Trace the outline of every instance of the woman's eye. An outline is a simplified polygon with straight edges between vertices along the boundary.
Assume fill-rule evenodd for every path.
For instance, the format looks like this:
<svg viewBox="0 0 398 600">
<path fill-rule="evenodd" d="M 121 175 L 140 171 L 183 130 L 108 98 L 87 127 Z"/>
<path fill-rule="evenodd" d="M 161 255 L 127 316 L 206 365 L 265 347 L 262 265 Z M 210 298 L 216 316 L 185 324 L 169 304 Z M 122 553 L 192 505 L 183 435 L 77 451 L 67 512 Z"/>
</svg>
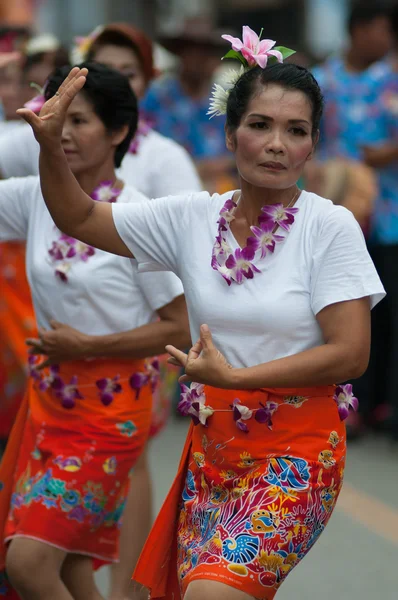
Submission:
<svg viewBox="0 0 398 600">
<path fill-rule="evenodd" d="M 267 122 L 266 124 L 263 120 L 262 122 L 258 122 L 252 123 L 250 125 L 251 128 L 258 129 L 265 129 L 267 126 Z"/>
<path fill-rule="evenodd" d="M 85 123 L 85 121 L 81 118 L 75 117 L 73 121 L 74 124 L 77 125 Z"/>
<path fill-rule="evenodd" d="M 292 128 L 291 130 L 294 135 L 301 136 L 306 136 L 307 134 L 307 133 L 304 129 L 300 128 Z"/>
</svg>

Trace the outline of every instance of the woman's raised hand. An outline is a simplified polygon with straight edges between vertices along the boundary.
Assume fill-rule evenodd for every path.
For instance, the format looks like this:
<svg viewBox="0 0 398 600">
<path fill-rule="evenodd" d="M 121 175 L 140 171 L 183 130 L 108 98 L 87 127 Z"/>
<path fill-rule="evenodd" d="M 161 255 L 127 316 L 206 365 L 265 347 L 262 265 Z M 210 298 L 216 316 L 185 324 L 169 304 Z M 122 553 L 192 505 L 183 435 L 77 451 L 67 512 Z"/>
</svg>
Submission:
<svg viewBox="0 0 398 600">
<path fill-rule="evenodd" d="M 226 389 L 233 389 L 235 381 L 234 376 L 235 371 L 222 354 L 216 347 L 213 342 L 210 330 L 207 325 L 202 325 L 200 329 L 200 338 L 187 354 L 170 345 L 166 346 L 166 350 L 172 357 L 168 359 L 168 363 L 185 368 L 185 374 L 178 380 L 182 383 L 192 381 Z"/>
<path fill-rule="evenodd" d="M 63 126 L 68 108 L 75 97 L 85 84 L 86 78 L 88 71 L 84 68 L 74 67 L 64 81 L 54 96 L 47 101 L 42 108 L 39 116 L 27 108 L 18 109 L 17 113 L 32 127 L 35 136 L 37 140 L 42 147 L 54 148 L 60 145 Z"/>
</svg>

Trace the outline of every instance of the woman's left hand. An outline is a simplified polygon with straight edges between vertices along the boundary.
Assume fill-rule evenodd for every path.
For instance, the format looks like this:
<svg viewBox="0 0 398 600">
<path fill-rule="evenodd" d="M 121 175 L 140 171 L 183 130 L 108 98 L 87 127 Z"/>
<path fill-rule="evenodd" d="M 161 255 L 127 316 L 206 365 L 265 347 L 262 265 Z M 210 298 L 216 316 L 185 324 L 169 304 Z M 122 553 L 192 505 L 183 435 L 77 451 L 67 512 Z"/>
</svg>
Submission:
<svg viewBox="0 0 398 600">
<path fill-rule="evenodd" d="M 168 359 L 168 363 L 185 368 L 185 374 L 178 380 L 182 383 L 193 381 L 225 389 L 233 389 L 234 387 L 236 370 L 229 364 L 224 356 L 216 347 L 213 342 L 210 330 L 207 325 L 202 325 L 200 329 L 200 338 L 187 354 L 170 345 L 166 346 L 166 350 L 172 357 Z"/>
<path fill-rule="evenodd" d="M 26 340 L 26 344 L 30 347 L 29 354 L 36 355 L 44 355 L 48 358 L 41 363 L 36 368 L 40 370 L 52 364 L 56 364 L 72 360 L 76 360 L 87 357 L 88 349 L 88 336 L 69 326 L 53 320 L 50 322 L 51 330 L 47 330 L 43 328 L 39 329 L 39 339 L 35 339 L 31 338 Z"/>
<path fill-rule="evenodd" d="M 67 111 L 72 101 L 82 88 L 85 83 L 88 70 L 85 68 L 74 67 L 69 73 L 54 96 L 45 102 L 38 117 L 33 111 L 26 108 L 18 109 L 17 114 L 23 118 L 32 128 L 35 136 L 40 145 L 49 149 L 57 148 L 61 143 L 62 133 Z"/>
</svg>

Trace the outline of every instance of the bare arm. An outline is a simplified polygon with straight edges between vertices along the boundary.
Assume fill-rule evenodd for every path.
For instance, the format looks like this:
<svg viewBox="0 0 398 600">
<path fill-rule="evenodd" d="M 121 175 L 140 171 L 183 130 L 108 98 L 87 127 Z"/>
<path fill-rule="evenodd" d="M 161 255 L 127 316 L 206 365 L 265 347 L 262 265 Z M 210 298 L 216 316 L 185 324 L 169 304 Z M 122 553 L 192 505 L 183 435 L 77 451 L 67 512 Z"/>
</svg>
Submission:
<svg viewBox="0 0 398 600">
<path fill-rule="evenodd" d="M 363 151 L 364 161 L 368 166 L 375 168 L 382 168 L 387 166 L 398 161 L 398 145 L 390 142 L 381 146 L 375 147 L 369 146 L 363 147 Z"/>
<path fill-rule="evenodd" d="M 61 145 L 61 139 L 63 126 L 67 109 L 74 98 L 84 86 L 87 70 L 74 67 L 61 86 L 56 95 L 45 103 L 39 117 L 25 107 L 17 112 L 31 125 L 35 136 L 40 145 L 40 158 L 39 162 L 42 193 L 49 211 L 55 223 L 61 231 L 90 245 L 109 252 L 123 256 L 132 257 L 131 253 L 118 234 L 113 221 L 111 205 L 103 203 L 95 203 L 80 187 L 70 169 Z"/>
<path fill-rule="evenodd" d="M 177 348 L 187 348 L 191 343 L 187 311 L 184 296 L 181 295 L 157 311 L 159 320 L 125 332 L 99 336 L 92 336 L 84 334 L 66 325 L 56 322 L 51 322 L 52 330 L 40 330 L 40 339 L 28 339 L 27 343 L 30 347 L 30 354 L 46 355 L 48 357 L 38 368 L 43 368 L 50 364 L 57 364 L 70 360 L 105 357 L 109 358 L 140 359 L 164 353 L 166 344 L 171 341 Z"/>
<path fill-rule="evenodd" d="M 183 366 L 187 375 L 182 379 L 208 384 L 227 389 L 255 389 L 265 387 L 304 387 L 320 385 L 329 385 L 359 377 L 367 368 L 370 350 L 370 307 L 368 298 L 337 303 L 324 308 L 317 316 L 324 338 L 325 344 L 291 356 L 246 368 L 232 368 L 213 344 L 210 332 L 206 326 L 201 327 L 201 338 L 188 355 L 170 346 L 166 348 L 173 358 L 169 362 Z"/>
</svg>

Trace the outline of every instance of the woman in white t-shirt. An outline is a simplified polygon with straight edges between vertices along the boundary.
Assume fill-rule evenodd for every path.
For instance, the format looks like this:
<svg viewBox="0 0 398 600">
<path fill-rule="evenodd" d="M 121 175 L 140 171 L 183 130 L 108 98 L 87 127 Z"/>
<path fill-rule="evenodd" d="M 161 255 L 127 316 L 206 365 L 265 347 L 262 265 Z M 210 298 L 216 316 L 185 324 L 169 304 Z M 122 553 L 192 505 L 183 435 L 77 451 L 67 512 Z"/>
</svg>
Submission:
<svg viewBox="0 0 398 600">
<path fill-rule="evenodd" d="M 332 385 L 359 376 L 367 367 L 370 342 L 370 310 L 385 294 L 368 253 L 359 227 L 351 213 L 325 199 L 298 189 L 296 183 L 316 146 L 323 99 L 314 77 L 305 69 L 292 64 L 277 64 L 264 68 L 256 67 L 244 73 L 230 91 L 227 106 L 226 140 L 229 150 L 234 151 L 242 189 L 222 195 L 204 193 L 156 199 L 148 203 L 110 206 L 94 203 L 74 180 L 60 149 L 60 132 L 67 105 L 84 83 L 86 72 L 75 68 L 59 90 L 59 95 L 44 107 L 45 120 L 25 111 L 21 113 L 32 126 L 43 151 L 40 172 L 45 200 L 54 220 L 63 231 L 104 250 L 137 259 L 141 271 L 171 270 L 181 278 L 186 295 L 192 338 L 198 341 L 187 355 L 168 345 L 172 362 L 185 366 L 184 380 L 195 382 L 183 392 L 179 410 L 193 419 L 176 478 L 143 551 L 133 578 L 151 589 L 151 597 L 218 600 L 241 600 L 255 598 L 270 600 L 293 567 L 307 554 L 328 522 L 341 488 L 345 457 L 345 429 L 342 421 L 357 404 L 350 385 Z M 269 50 L 274 44 L 263 41 Z"/>
<path fill-rule="evenodd" d="M 200 191 L 202 186 L 192 159 L 182 146 L 154 131 L 144 119 L 140 117 L 136 133 L 118 171 L 120 179 L 133 186 L 149 198 L 167 194 L 176 194 Z M 129 80 L 130 85 L 139 100 L 143 97 L 149 84 L 156 74 L 154 63 L 152 41 L 142 32 L 128 24 L 109 24 L 84 40 L 80 52 L 83 58 L 96 61 L 114 68 L 124 74 Z M 141 456 L 132 475 L 132 484 L 121 536 L 121 561 L 113 567 L 111 600 L 122 600 L 126 595 L 132 569 L 140 553 L 152 522 L 152 511 L 151 484 L 147 455 L 145 451 Z M 21 123 L 18 130 L 0 137 L 0 173 L 3 178 L 38 174 L 39 146 L 28 124 Z M 164 426 L 170 413 L 171 400 L 176 382 L 170 369 L 166 377 L 162 376 L 161 392 L 155 396 L 150 437 L 154 437 Z M 63 324 L 54 332 L 45 333 L 45 340 L 53 338 L 56 347 L 70 347 L 72 352 L 80 342 Z M 32 332 L 26 329 L 21 332 L 25 338 L 32 336 Z M 19 319 L 20 323 L 30 323 L 30 319 Z M 100 340 L 96 340 L 95 346 L 100 352 Z M 140 489 L 140 495 L 134 495 L 134 489 Z M 16 253 L 21 250 L 12 245 Z M 161 361 L 162 372 L 166 369 Z M 4 314 L 5 319 L 9 319 L 9 314 Z M 6 285 L 13 284 L 7 280 Z"/>
<path fill-rule="evenodd" d="M 139 274 L 135 262 L 94 248 L 61 233 L 56 227 L 45 205 L 38 176 L 0 181 L 0 240 L 26 240 L 26 265 L 39 332 L 49 328 L 52 320 L 66 324 L 77 338 L 82 336 L 90 343 L 71 359 L 41 370 L 40 359 L 32 353 L 29 364 L 30 376 L 27 395 L 10 438 L 0 469 L 0 567 L 4 566 L 4 543 L 9 545 L 8 553 L 29 559 L 17 578 L 11 577 L 21 598 L 60 599 L 100 598 L 92 577 L 92 563 L 112 563 L 118 560 L 119 525 L 127 495 L 129 473 L 145 446 L 150 431 L 152 397 L 158 383 L 159 367 L 157 360 L 145 359 L 161 353 L 170 334 L 184 347 L 190 338 L 181 282 L 174 274 Z M 147 198 L 134 188 L 125 185 L 114 173 L 129 145 L 137 124 L 137 103 L 125 77 L 104 65 L 92 65 L 85 89 L 70 104 L 62 135 L 63 152 L 76 179 L 96 201 L 107 203 L 148 202 Z M 53 96 L 67 73 L 67 69 L 53 73 L 46 89 L 47 98 Z"/>
</svg>

